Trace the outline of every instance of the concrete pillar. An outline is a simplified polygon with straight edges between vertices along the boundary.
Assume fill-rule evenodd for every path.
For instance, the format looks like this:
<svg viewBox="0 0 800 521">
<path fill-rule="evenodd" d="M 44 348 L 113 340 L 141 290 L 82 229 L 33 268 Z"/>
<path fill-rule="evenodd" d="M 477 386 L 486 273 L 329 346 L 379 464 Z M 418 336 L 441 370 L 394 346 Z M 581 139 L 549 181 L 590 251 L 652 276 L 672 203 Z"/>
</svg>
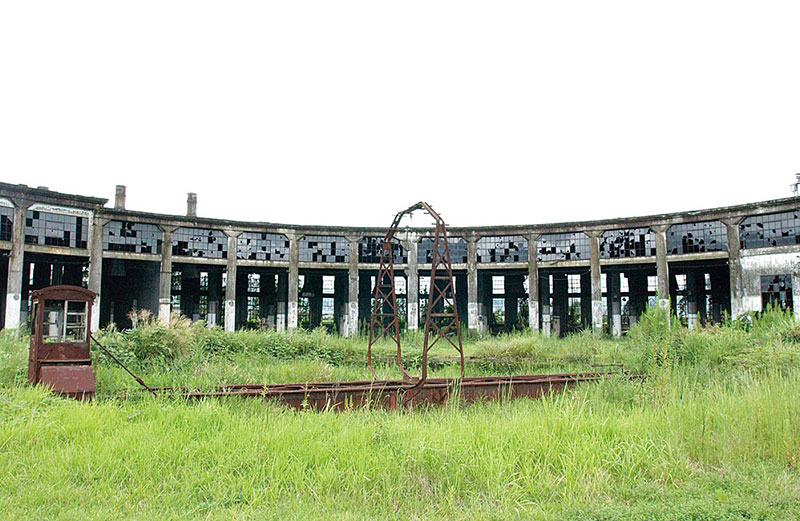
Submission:
<svg viewBox="0 0 800 521">
<path fill-rule="evenodd" d="M 239 231 L 226 230 L 225 232 L 228 237 L 227 260 L 227 281 L 225 295 L 225 313 L 224 330 L 230 332 L 235 331 L 236 321 L 236 306 L 237 284 L 237 265 L 238 237 L 243 232 Z"/>
<path fill-rule="evenodd" d="M 744 312 L 744 296 L 742 278 L 741 258 L 740 251 L 740 228 L 741 218 L 734 219 L 723 219 L 722 221 L 726 227 L 728 243 L 728 259 L 730 283 L 731 305 L 731 317 L 735 318 Z"/>
<path fill-rule="evenodd" d="M 24 249 L 25 219 L 28 206 L 26 202 L 15 201 L 12 243 L 12 247 L 8 263 L 8 270 L 5 314 L 5 329 L 18 329 L 22 321 L 22 289 L 23 283 Z"/>
<path fill-rule="evenodd" d="M 592 323 L 592 330 L 595 332 L 601 332 L 603 328 L 602 278 L 601 280 L 600 254 L 599 243 L 602 231 L 590 231 L 586 232 L 590 240 L 590 267 Z"/>
<path fill-rule="evenodd" d="M 298 246 L 299 238 L 296 233 L 287 234 L 290 241 L 289 267 L 288 272 L 287 323 L 287 329 L 296 329 L 298 325 L 298 289 L 299 267 L 299 251 Z"/>
<path fill-rule="evenodd" d="M 359 271 L 358 266 L 358 243 L 362 236 L 358 235 L 347 236 L 349 247 L 348 282 L 346 326 L 342 334 L 349 337 L 353 337 L 358 335 L 359 303 L 358 298 Z"/>
<path fill-rule="evenodd" d="M 126 205 L 126 187 L 123 185 L 117 185 L 116 184 L 114 210 L 124 210 Z"/>
<path fill-rule="evenodd" d="M 467 270 L 468 292 L 468 329 L 474 332 L 481 332 L 482 327 L 480 323 L 478 299 L 478 280 L 477 257 L 477 237 L 471 236 L 467 242 Z"/>
<path fill-rule="evenodd" d="M 287 323 L 287 303 L 288 281 L 288 274 L 285 272 L 281 272 L 278 277 L 277 296 L 277 305 L 276 328 L 279 331 L 285 331 Z"/>
<path fill-rule="evenodd" d="M 620 272 L 614 271 L 606 272 L 607 287 L 608 309 L 610 331 L 613 337 L 620 338 L 622 330 L 621 313 L 621 289 Z"/>
<path fill-rule="evenodd" d="M 92 317 L 90 329 L 93 332 L 99 329 L 100 319 L 100 308 L 102 277 L 103 249 L 103 233 L 104 225 L 109 221 L 93 215 L 90 219 L 90 224 L 88 232 L 89 266 L 88 289 L 96 293 L 97 296 L 92 307 Z"/>
<path fill-rule="evenodd" d="M 532 233 L 528 238 L 529 261 L 528 262 L 528 277 L 529 327 L 536 332 L 540 327 L 539 320 L 539 286 L 537 244 L 540 234 Z"/>
<path fill-rule="evenodd" d="M 657 287 L 659 307 L 666 310 L 670 298 L 669 283 L 669 274 L 667 256 L 666 231 L 668 227 L 664 224 L 659 226 L 653 226 L 652 229 L 655 234 L 656 244 L 656 266 L 658 281 Z"/>
<path fill-rule="evenodd" d="M 172 226 L 162 226 L 162 244 L 160 273 L 159 284 L 159 309 L 158 314 L 159 320 L 165 324 L 169 324 L 171 309 L 171 295 L 172 257 L 172 252 L 173 232 L 178 227 Z"/>
<path fill-rule="evenodd" d="M 546 337 L 550 337 L 552 332 L 551 298 L 550 275 L 548 273 L 539 279 L 539 288 L 541 311 L 541 315 L 542 331 Z"/>
<path fill-rule="evenodd" d="M 418 260 L 418 237 L 415 235 L 409 235 L 407 246 L 408 255 L 407 276 L 407 329 L 413 331 L 419 330 L 419 283 Z"/>
</svg>

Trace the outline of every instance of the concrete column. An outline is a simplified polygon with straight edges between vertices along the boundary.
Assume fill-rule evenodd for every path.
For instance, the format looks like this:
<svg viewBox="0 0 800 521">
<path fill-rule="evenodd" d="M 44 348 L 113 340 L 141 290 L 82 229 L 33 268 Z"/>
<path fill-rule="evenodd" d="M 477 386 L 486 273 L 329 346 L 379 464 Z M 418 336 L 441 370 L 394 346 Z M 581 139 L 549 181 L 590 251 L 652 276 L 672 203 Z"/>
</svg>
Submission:
<svg viewBox="0 0 800 521">
<path fill-rule="evenodd" d="M 160 274 L 159 285 L 159 310 L 158 314 L 159 320 L 168 325 L 171 311 L 171 291 L 172 259 L 172 251 L 173 233 L 176 228 L 175 226 L 160 226 L 162 230 L 162 244 Z"/>
<path fill-rule="evenodd" d="M 614 271 L 606 272 L 607 289 L 609 324 L 611 333 L 614 338 L 620 338 L 622 330 L 621 315 L 621 289 L 620 272 Z"/>
<path fill-rule="evenodd" d="M 348 283 L 346 328 L 342 332 L 343 335 L 351 337 L 358 335 L 358 321 L 359 315 L 358 286 L 359 280 L 358 257 L 358 243 L 362 236 L 353 235 L 347 237 L 349 246 Z"/>
<path fill-rule="evenodd" d="M 287 329 L 296 329 L 298 325 L 298 288 L 299 266 L 299 251 L 298 246 L 299 238 L 296 233 L 287 234 L 290 241 L 290 248 L 288 276 L 287 321 Z"/>
<path fill-rule="evenodd" d="M 541 311 L 542 331 L 546 337 L 550 337 L 552 333 L 551 295 L 550 280 L 550 275 L 548 274 L 539 279 L 539 290 L 541 306 Z"/>
<path fill-rule="evenodd" d="M 722 221 L 726 227 L 728 243 L 728 258 L 731 300 L 731 317 L 735 318 L 744 312 L 744 296 L 742 278 L 741 258 L 740 251 L 740 228 L 741 218 L 735 219 L 723 219 Z"/>
<path fill-rule="evenodd" d="M 230 332 L 235 331 L 236 321 L 236 306 L 237 284 L 237 264 L 238 238 L 242 231 L 224 230 L 228 238 L 227 261 L 227 281 L 225 295 L 225 313 L 224 330 Z"/>
<path fill-rule="evenodd" d="M 590 274 L 591 288 L 592 330 L 595 332 L 601 332 L 603 327 L 602 281 L 601 276 L 599 243 L 602 232 L 598 230 L 586 232 L 590 240 Z"/>
<path fill-rule="evenodd" d="M 104 226 L 108 221 L 108 219 L 102 219 L 94 215 L 91 219 L 88 234 L 89 266 L 88 289 L 94 292 L 98 295 L 93 304 L 92 309 L 92 319 L 90 329 L 93 332 L 99 329 L 100 317 L 100 308 L 102 277 L 103 249 L 103 232 Z M 124 198 L 124 189 L 123 191 L 123 200 Z"/>
<path fill-rule="evenodd" d="M 533 233 L 528 236 L 528 249 L 529 253 L 528 270 L 528 277 L 529 327 L 536 332 L 540 328 L 539 319 L 539 286 L 537 249 L 537 244 L 540 234 Z"/>
<path fill-rule="evenodd" d="M 285 331 L 287 322 L 287 305 L 288 277 L 287 273 L 283 272 L 278 275 L 277 300 L 277 316 L 276 329 L 279 331 Z"/>
<path fill-rule="evenodd" d="M 5 329 L 18 329 L 22 321 L 22 294 L 24 259 L 25 218 L 28 204 L 21 201 L 15 201 L 12 242 L 12 249 L 9 257 L 5 317 Z"/>
<path fill-rule="evenodd" d="M 407 246 L 408 256 L 407 279 L 407 326 L 408 330 L 415 331 L 419 329 L 419 283 L 418 260 L 418 237 L 415 235 L 409 235 Z M 800 291 L 797 292 L 800 296 Z"/>
<path fill-rule="evenodd" d="M 467 244 L 467 270 L 468 292 L 468 329 L 474 332 L 480 332 L 482 328 L 480 324 L 478 298 L 478 281 L 477 258 L 477 237 L 469 236 Z"/>
<path fill-rule="evenodd" d="M 667 258 L 667 250 L 666 235 L 667 225 L 651 227 L 655 234 L 656 244 L 656 263 L 658 282 L 657 286 L 658 300 L 659 307 L 662 309 L 668 308 L 670 299 L 669 282 L 669 274 Z"/>
</svg>

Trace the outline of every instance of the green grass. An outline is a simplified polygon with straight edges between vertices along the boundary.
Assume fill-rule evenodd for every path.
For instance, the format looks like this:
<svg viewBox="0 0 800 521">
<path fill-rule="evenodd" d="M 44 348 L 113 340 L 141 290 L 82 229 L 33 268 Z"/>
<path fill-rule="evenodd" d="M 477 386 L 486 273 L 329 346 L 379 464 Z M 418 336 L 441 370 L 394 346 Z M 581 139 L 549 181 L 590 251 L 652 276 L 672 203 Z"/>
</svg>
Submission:
<svg viewBox="0 0 800 521">
<path fill-rule="evenodd" d="M 165 397 L 109 398 L 115 390 L 131 384 L 103 357 L 95 353 L 99 395 L 93 404 L 64 400 L 24 384 L 26 339 L 0 335 L 0 519 L 610 519 L 727 520 L 800 518 L 800 367 L 798 328 L 788 316 L 775 312 L 755 321 L 687 332 L 667 326 L 665 317 L 650 313 L 625 340 L 611 340 L 586 334 L 559 340 L 530 333 L 468 341 L 469 374 L 560 368 L 591 368 L 593 364 L 624 363 L 631 370 L 652 375 L 642 382 L 613 378 L 535 400 L 462 405 L 411 411 L 358 410 L 344 413 L 293 411 L 260 400 L 214 399 L 191 402 Z M 209 332 L 183 323 L 171 331 L 106 332 L 104 340 L 149 382 L 201 387 L 234 382 L 272 382 L 364 378 L 364 341 L 335 338 L 320 333 Z M 451 375 L 458 368 L 445 359 L 433 372 Z M 391 364 L 381 363 L 382 375 L 396 374 Z M 444 349 L 435 354 L 440 360 L 453 354 Z M 378 350 L 389 357 L 391 345 Z M 419 337 L 408 340 L 419 349 Z"/>
</svg>

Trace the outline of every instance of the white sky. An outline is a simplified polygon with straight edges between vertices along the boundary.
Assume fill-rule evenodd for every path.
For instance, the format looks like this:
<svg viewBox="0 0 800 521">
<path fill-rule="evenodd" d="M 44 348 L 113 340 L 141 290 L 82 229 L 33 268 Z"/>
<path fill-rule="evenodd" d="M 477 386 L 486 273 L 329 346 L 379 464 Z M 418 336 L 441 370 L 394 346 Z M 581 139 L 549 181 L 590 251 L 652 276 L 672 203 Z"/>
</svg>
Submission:
<svg viewBox="0 0 800 521">
<path fill-rule="evenodd" d="M 452 225 L 521 224 L 626 216 L 712 207 L 788 196 L 795 174 L 800 168 L 800 2 L 608 1 L 509 2 L 435 1 L 154 1 L 118 2 L 7 1 L 0 4 L 0 180 L 113 199 L 114 184 L 128 186 L 128 209 L 183 214 L 187 191 L 198 192 L 200 216 L 308 224 L 388 225 L 394 213 L 421 199 L 430 202 Z"/>
</svg>

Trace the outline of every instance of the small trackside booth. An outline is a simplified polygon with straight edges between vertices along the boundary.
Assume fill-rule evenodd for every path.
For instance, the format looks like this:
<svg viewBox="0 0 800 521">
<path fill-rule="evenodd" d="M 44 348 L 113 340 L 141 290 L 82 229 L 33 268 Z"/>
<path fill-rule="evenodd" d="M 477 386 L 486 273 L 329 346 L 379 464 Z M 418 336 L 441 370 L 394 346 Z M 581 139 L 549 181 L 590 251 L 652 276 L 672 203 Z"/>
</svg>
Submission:
<svg viewBox="0 0 800 521">
<path fill-rule="evenodd" d="M 43 385 L 51 388 L 56 393 L 78 399 L 92 399 L 95 389 L 95 383 L 92 371 L 89 351 L 91 315 L 92 305 L 98 294 L 81 287 L 61 285 L 48 287 L 32 292 L 32 321 L 28 376 L 29 383 Z"/>
</svg>

